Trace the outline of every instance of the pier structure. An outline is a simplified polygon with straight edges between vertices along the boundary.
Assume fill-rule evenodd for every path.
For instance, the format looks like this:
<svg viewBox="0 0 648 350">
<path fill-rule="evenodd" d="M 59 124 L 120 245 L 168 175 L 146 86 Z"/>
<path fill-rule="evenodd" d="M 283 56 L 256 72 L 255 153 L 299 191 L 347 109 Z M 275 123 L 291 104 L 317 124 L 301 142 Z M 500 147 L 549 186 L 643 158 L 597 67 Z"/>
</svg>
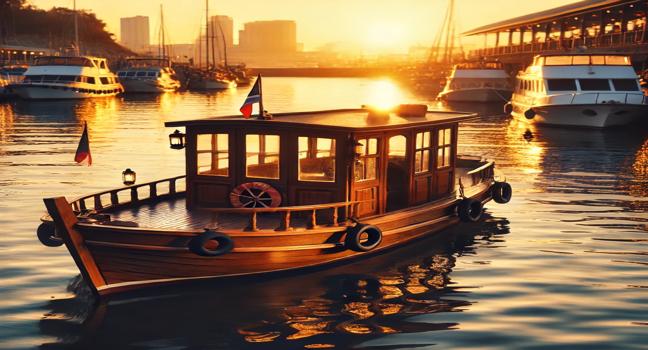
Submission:
<svg viewBox="0 0 648 350">
<path fill-rule="evenodd" d="M 31 62 L 33 58 L 39 56 L 55 54 L 57 52 L 54 50 L 34 47 L 14 45 L 4 45 L 0 44 L 0 65 L 15 64 L 27 64 Z"/>
<path fill-rule="evenodd" d="M 469 52 L 469 58 L 498 59 L 504 63 L 525 65 L 530 63 L 533 56 L 542 53 L 553 53 L 581 51 L 594 52 L 616 52 L 630 55 L 635 63 L 644 62 L 648 56 L 648 34 L 646 28 L 648 1 L 644 0 L 586 0 L 535 13 L 513 18 L 476 28 L 463 33 L 464 37 L 482 35 L 484 39 L 484 47 Z"/>
</svg>

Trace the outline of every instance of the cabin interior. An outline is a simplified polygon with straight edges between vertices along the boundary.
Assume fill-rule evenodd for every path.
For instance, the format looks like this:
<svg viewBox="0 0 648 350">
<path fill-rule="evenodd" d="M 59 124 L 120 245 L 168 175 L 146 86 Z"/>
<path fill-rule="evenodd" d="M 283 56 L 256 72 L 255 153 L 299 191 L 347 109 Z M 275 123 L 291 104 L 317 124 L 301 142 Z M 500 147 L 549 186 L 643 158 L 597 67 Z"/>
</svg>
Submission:
<svg viewBox="0 0 648 350">
<path fill-rule="evenodd" d="M 428 116 L 406 117 L 394 115 L 373 116 L 365 110 L 354 110 L 351 117 L 364 119 L 348 127 L 339 125 L 344 116 L 310 114 L 309 118 L 318 122 L 295 122 L 282 120 L 280 115 L 271 120 L 213 119 L 208 123 L 186 124 L 186 150 L 187 204 L 188 208 L 205 207 L 233 207 L 230 194 L 237 186 L 245 183 L 262 182 L 275 188 L 280 195 L 279 202 L 270 199 L 267 205 L 297 206 L 362 200 L 357 216 L 364 217 L 394 211 L 443 198 L 454 190 L 458 119 Z M 250 203 L 241 200 L 236 206 L 251 207 Z M 399 123 L 392 123 L 388 118 L 398 118 Z"/>
</svg>

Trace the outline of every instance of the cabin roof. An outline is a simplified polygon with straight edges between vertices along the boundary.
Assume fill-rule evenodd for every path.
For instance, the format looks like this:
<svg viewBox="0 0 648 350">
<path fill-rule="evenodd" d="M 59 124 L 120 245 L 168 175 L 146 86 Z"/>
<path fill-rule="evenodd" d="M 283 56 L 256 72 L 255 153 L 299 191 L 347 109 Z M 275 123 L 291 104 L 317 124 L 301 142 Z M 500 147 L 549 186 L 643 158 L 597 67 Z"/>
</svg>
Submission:
<svg viewBox="0 0 648 350">
<path fill-rule="evenodd" d="M 244 119 L 241 115 L 216 117 L 202 119 L 166 122 L 164 126 L 171 127 L 194 126 L 219 126 L 224 124 L 239 125 L 254 125 L 271 127 L 276 126 L 293 126 L 352 131 L 363 131 L 389 129 L 399 129 L 405 127 L 453 123 L 462 121 L 476 117 L 477 113 L 438 111 L 429 111 L 423 116 L 400 116 L 393 112 L 378 114 L 370 114 L 367 109 L 341 109 L 337 110 L 330 110 L 303 112 L 283 113 L 273 114 L 272 120 L 262 120 L 254 118 Z"/>
</svg>

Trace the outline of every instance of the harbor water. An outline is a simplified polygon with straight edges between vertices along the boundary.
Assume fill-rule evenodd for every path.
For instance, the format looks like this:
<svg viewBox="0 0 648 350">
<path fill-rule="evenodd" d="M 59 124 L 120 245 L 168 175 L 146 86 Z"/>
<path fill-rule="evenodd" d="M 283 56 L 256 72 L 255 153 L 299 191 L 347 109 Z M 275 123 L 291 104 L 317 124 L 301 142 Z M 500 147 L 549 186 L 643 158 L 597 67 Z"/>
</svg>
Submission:
<svg viewBox="0 0 648 350">
<path fill-rule="evenodd" d="M 344 78 L 264 78 L 264 106 L 270 113 L 358 107 L 363 104 L 427 103 L 433 107 L 479 112 L 481 118 L 461 124 L 458 152 L 495 159 L 498 177 L 511 183 L 515 192 L 509 205 L 489 203 L 483 222 L 455 226 L 417 243 L 383 255 L 311 273 L 270 279 L 204 283 L 149 291 L 96 303 L 80 280 L 77 267 L 64 247 L 48 248 L 41 245 L 34 234 L 44 210 L 42 198 L 64 195 L 68 198 L 121 186 L 121 172 L 128 167 L 136 171 L 138 183 L 184 174 L 184 152 L 169 149 L 167 121 L 238 113 L 249 88 L 239 88 L 220 92 L 130 96 L 81 101 L 0 101 L 0 349 L 487 349 L 648 349 L 648 129 L 646 125 L 610 130 L 570 129 L 533 127 L 502 114 L 502 104 L 437 106 L 432 96 L 414 92 L 388 80 Z M 85 122 L 88 126 L 93 163 L 90 167 L 74 163 L 74 153 Z"/>
</svg>

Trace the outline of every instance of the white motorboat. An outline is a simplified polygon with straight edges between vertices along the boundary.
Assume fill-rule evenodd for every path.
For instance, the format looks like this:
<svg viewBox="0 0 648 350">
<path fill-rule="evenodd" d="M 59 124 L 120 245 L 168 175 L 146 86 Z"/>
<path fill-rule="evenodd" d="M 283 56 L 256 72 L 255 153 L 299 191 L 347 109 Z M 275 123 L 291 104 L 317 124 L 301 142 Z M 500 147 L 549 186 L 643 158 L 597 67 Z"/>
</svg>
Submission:
<svg viewBox="0 0 648 350">
<path fill-rule="evenodd" d="M 599 128 L 629 124 L 648 117 L 648 101 L 641 89 L 629 57 L 616 54 L 558 54 L 554 55 L 539 55 L 534 58 L 533 64 L 518 74 L 516 87 L 510 103 L 505 106 L 505 111 L 517 118 L 531 123 L 572 126 L 595 127 Z"/>
<path fill-rule="evenodd" d="M 131 58 L 127 60 L 128 64 L 127 68 L 118 71 L 118 77 L 126 93 L 153 93 L 170 92 L 178 90 L 181 85 L 180 81 L 175 78 L 175 71 L 171 68 L 167 59 L 161 58 Z"/>
<path fill-rule="evenodd" d="M 455 65 L 450 75 L 447 79 L 446 84 L 443 91 L 438 95 L 438 99 L 453 102 L 501 102 L 508 101 L 511 96 L 513 88 L 511 82 L 511 78 L 499 62 L 468 62 Z"/>
<path fill-rule="evenodd" d="M 118 81 L 116 76 L 110 70 L 105 59 L 91 56 L 45 56 L 37 58 L 24 74 L 24 79 L 20 82 L 8 85 L 10 89 L 23 99 L 76 99 L 113 96 L 123 92 L 123 87 Z"/>
</svg>

